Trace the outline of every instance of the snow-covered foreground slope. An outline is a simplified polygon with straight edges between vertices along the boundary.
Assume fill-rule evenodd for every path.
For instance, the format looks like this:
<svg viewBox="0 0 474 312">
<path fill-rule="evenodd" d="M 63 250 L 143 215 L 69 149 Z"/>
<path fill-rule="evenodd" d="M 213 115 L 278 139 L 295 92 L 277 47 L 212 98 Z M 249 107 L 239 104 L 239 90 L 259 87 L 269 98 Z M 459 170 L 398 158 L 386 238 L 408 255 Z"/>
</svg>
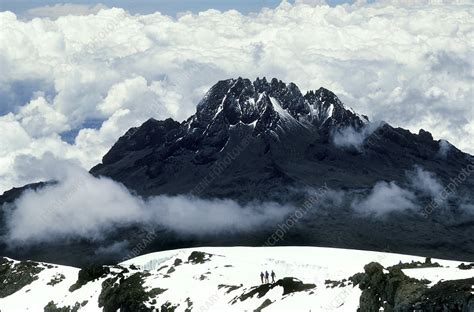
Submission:
<svg viewBox="0 0 474 312">
<path fill-rule="evenodd" d="M 362 290 L 346 279 L 364 270 L 364 266 L 371 262 L 378 262 L 385 267 L 415 261 L 426 262 L 423 258 L 412 256 L 387 253 L 316 247 L 274 247 L 270 248 L 242 247 L 208 247 L 176 250 L 152 253 L 123 262 L 120 266 L 98 267 L 91 269 L 80 278 L 86 284 L 69 288 L 78 281 L 79 268 L 42 264 L 37 265 L 36 279 L 12 294 L 0 299 L 0 312 L 43 311 L 48 304 L 49 311 L 57 311 L 55 307 L 72 307 L 70 311 L 115 311 L 124 300 L 142 300 L 144 307 L 154 308 L 158 311 L 257 311 L 259 307 L 266 311 L 357 311 Z M 459 269 L 460 262 L 433 259 L 432 262 L 438 262 L 442 267 L 403 269 L 403 273 L 413 278 L 430 280 L 426 283 L 429 288 L 441 280 L 473 278 L 474 269 Z M 4 267 L 10 265 L 9 277 L 3 279 L 5 283 L 17 277 L 22 263 L 4 258 Z M 277 283 L 261 286 L 260 272 L 275 271 Z M 130 311 L 149 311 L 137 306 Z M 116 307 L 109 310 L 103 308 L 104 303 L 109 307 Z M 133 280 L 132 275 L 140 278 Z"/>
</svg>

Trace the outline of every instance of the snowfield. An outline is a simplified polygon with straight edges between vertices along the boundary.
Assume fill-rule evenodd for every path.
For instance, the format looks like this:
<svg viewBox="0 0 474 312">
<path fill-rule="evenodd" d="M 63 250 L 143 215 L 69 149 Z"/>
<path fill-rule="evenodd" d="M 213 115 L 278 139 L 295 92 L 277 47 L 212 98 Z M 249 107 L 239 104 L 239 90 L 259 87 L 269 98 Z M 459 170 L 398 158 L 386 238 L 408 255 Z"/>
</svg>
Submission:
<svg viewBox="0 0 474 312">
<path fill-rule="evenodd" d="M 209 247 L 174 250 L 152 253 L 137 257 L 119 264 L 127 269 L 123 276 L 127 277 L 137 272 L 147 272 L 151 274 L 144 277 L 143 287 L 147 290 L 160 288 L 160 293 L 147 303 L 147 307 L 156 307 L 157 311 L 254 311 L 260 308 L 265 311 L 356 311 L 359 305 L 360 288 L 351 284 L 332 287 L 325 280 L 342 281 L 359 272 L 363 272 L 366 264 L 375 261 L 386 267 L 394 265 L 400 262 L 426 261 L 420 257 L 388 253 L 317 247 Z M 78 279 L 79 268 L 39 263 L 43 270 L 37 275 L 37 279 L 9 296 L 0 299 L 0 312 L 44 311 L 46 305 L 52 301 L 59 307 L 79 305 L 78 311 L 103 311 L 98 302 L 102 289 L 102 283 L 115 272 L 123 272 L 123 268 L 110 266 L 111 274 L 90 281 L 75 291 L 68 290 Z M 474 269 L 464 270 L 457 268 L 461 262 L 432 259 L 432 262 L 437 262 L 443 267 L 403 269 L 403 273 L 411 277 L 429 280 L 431 286 L 442 280 L 464 279 L 473 277 Z M 307 285 L 307 289 L 283 295 L 284 288 L 280 286 L 268 287 L 267 291 L 259 298 L 259 293 L 243 298 L 257 286 L 261 285 L 260 272 L 275 270 L 277 280 L 287 277 L 295 278 Z M 60 277 L 55 285 L 48 285 L 53 279 Z M 164 310 L 163 306 L 174 307 L 175 309 Z M 13 268 L 20 262 L 14 261 Z"/>
</svg>

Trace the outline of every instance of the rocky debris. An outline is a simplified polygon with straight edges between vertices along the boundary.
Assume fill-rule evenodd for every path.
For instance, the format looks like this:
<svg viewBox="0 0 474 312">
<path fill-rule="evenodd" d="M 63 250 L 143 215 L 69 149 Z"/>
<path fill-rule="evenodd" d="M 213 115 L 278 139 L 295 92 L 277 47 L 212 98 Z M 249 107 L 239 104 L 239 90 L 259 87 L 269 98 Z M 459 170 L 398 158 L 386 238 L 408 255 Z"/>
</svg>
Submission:
<svg viewBox="0 0 474 312">
<path fill-rule="evenodd" d="M 218 287 L 218 289 L 225 288 L 227 288 L 226 294 L 227 294 L 244 286 L 242 284 L 238 286 L 233 285 L 229 285 L 219 284 Z"/>
<path fill-rule="evenodd" d="M 71 306 L 59 307 L 52 301 L 50 301 L 44 308 L 44 312 L 77 312 L 81 306 L 79 303 L 76 303 L 72 308 Z"/>
<path fill-rule="evenodd" d="M 172 266 L 171 265 L 165 275 L 169 277 L 169 273 L 170 274 L 176 271 L 176 267 L 181 265 L 184 262 L 181 259 L 177 258 L 174 262 Z M 165 265 L 161 267 L 156 271 L 159 271 L 163 269 L 168 267 L 169 266 Z M 193 260 L 195 260 L 199 258 L 199 256 L 194 257 L 196 258 L 193 257 Z"/>
<path fill-rule="evenodd" d="M 283 290 L 283 295 L 285 295 L 296 292 L 300 292 L 315 288 L 317 286 L 314 284 L 305 284 L 301 281 L 298 279 L 291 277 L 286 277 L 282 279 L 280 279 L 275 283 L 271 285 L 275 285 L 272 288 L 276 286 L 280 286 L 283 287 L 284 291 Z"/>
<path fill-rule="evenodd" d="M 469 308 L 474 306 L 474 296 L 471 292 L 474 284 L 474 278 L 462 280 L 442 281 L 430 288 L 428 287 L 429 281 L 411 278 L 405 275 L 399 267 L 394 266 L 386 269 L 377 262 L 368 263 L 364 268 L 365 273 L 354 275 L 352 280 L 357 283 L 362 291 L 360 299 L 358 312 L 377 312 L 381 310 L 389 312 L 436 311 L 460 311 L 458 312 L 471 311 Z"/>
<path fill-rule="evenodd" d="M 438 263 L 432 263 L 430 258 L 426 258 L 425 262 L 415 261 L 414 261 L 407 263 L 400 263 L 393 266 L 386 268 L 389 269 L 409 269 L 418 268 L 443 267 Z"/>
<path fill-rule="evenodd" d="M 16 262 L 3 257 L 0 260 L 0 299 L 8 296 L 23 288 L 24 286 L 28 285 L 34 281 L 38 279 L 38 274 L 45 269 L 43 266 L 36 262 L 30 261 L 24 261 Z"/>
<path fill-rule="evenodd" d="M 166 289 L 154 288 L 150 290 L 146 290 L 143 286 L 145 277 L 150 276 L 150 273 L 134 273 L 129 276 L 125 276 L 123 271 L 113 277 L 106 279 L 102 284 L 102 289 L 99 298 L 99 307 L 103 307 L 103 312 L 114 312 L 118 310 L 123 311 L 131 311 L 150 312 L 155 310 L 149 307 L 144 303 L 148 303 L 152 299 L 167 290 Z"/>
<path fill-rule="evenodd" d="M 78 279 L 74 284 L 70 286 L 69 291 L 73 292 L 74 291 L 80 288 L 85 285 L 89 282 L 105 276 L 109 274 L 110 272 L 110 268 L 106 266 L 100 265 L 92 265 L 84 268 L 79 271 L 78 275 Z"/>
<path fill-rule="evenodd" d="M 198 251 L 193 251 L 188 258 L 188 262 L 192 264 L 202 264 L 208 261 L 210 261 L 213 255 L 211 254 Z"/>
<path fill-rule="evenodd" d="M 179 305 L 173 305 L 173 304 L 169 302 L 165 302 L 161 307 L 159 311 L 162 312 L 174 312 Z"/>
<path fill-rule="evenodd" d="M 459 269 L 464 270 L 469 270 L 474 268 L 474 263 L 467 264 L 461 263 L 458 267 Z"/>
<path fill-rule="evenodd" d="M 242 295 L 238 296 L 231 300 L 231 304 L 236 304 L 237 300 L 244 301 L 255 296 L 257 296 L 257 298 L 261 298 L 266 295 L 269 290 L 273 288 L 271 284 L 264 284 L 250 288 L 250 291 L 244 292 Z"/>
<path fill-rule="evenodd" d="M 76 302 L 74 306 L 71 306 L 59 307 L 52 301 L 50 301 L 44 308 L 44 312 L 76 312 L 80 310 L 80 308 L 85 306 L 88 302 L 89 301 L 84 301 L 81 303 Z"/>
<path fill-rule="evenodd" d="M 359 272 L 348 278 L 349 281 L 355 286 L 359 284 L 365 276 L 365 273 Z"/>
<path fill-rule="evenodd" d="M 377 262 L 371 262 L 364 267 L 365 273 L 360 280 L 359 287 L 362 291 L 360 299 L 359 311 L 368 312 L 377 312 L 382 308 L 386 311 L 403 311 L 412 308 L 413 304 L 428 287 L 420 281 L 406 276 L 399 268 L 394 268 L 388 271 L 388 273 L 384 273 L 384 267 Z"/>
<path fill-rule="evenodd" d="M 325 280 L 326 289 L 327 288 L 345 287 L 351 284 L 351 282 L 346 279 L 342 279 L 344 280 Z"/>
<path fill-rule="evenodd" d="M 439 282 L 432 287 L 426 290 L 421 297 L 419 302 L 414 304 L 414 310 L 418 311 L 435 312 L 439 311 L 462 312 L 467 312 L 474 311 L 474 296 L 473 292 L 474 286 L 474 278 L 469 279 L 455 280 Z"/>
<path fill-rule="evenodd" d="M 52 278 L 47 284 L 47 285 L 53 286 L 60 283 L 61 282 L 65 279 L 65 276 L 63 274 L 59 274 L 59 273 L 52 277 Z"/>
<path fill-rule="evenodd" d="M 158 272 L 162 270 L 167 268 L 168 266 L 169 265 L 165 265 L 161 266 L 161 267 L 157 269 L 157 273 Z"/>
<path fill-rule="evenodd" d="M 316 288 L 316 284 L 306 284 L 298 279 L 291 277 L 287 277 L 278 280 L 274 283 L 270 284 L 264 284 L 250 288 L 250 291 L 246 292 L 239 296 L 231 300 L 231 304 L 236 304 L 237 300 L 244 301 L 249 298 L 253 298 L 255 295 L 259 298 L 261 298 L 267 294 L 270 290 L 278 286 L 283 288 L 283 296 L 296 292 L 301 292 Z"/>
<path fill-rule="evenodd" d="M 186 302 L 187 305 L 187 309 L 186 307 L 185 312 L 190 312 L 192 311 L 193 303 L 189 297 L 188 297 L 185 302 Z"/>
<path fill-rule="evenodd" d="M 273 302 L 269 299 L 265 299 L 261 305 L 256 309 L 255 308 L 254 312 L 260 312 L 265 308 L 272 304 Z"/>
</svg>

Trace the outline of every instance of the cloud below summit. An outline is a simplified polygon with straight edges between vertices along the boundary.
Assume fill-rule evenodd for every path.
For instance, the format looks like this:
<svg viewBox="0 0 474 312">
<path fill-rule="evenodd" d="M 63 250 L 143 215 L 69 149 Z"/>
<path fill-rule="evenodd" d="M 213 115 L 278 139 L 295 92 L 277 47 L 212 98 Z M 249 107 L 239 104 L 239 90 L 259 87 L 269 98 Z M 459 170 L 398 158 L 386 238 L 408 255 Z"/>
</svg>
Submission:
<svg viewBox="0 0 474 312">
<path fill-rule="evenodd" d="M 37 190 L 27 190 L 10 208 L 4 208 L 7 213 L 7 241 L 13 245 L 25 245 L 43 242 L 63 241 L 70 239 L 80 239 L 101 240 L 114 230 L 133 225 L 172 230 L 181 235 L 190 235 L 199 236 L 211 234 L 247 232 L 280 222 L 291 211 L 290 207 L 272 203 L 252 203 L 241 205 L 234 201 L 217 199 L 207 200 L 186 196 L 156 196 L 145 199 L 133 195 L 121 184 L 107 178 L 96 178 L 76 165 L 65 162 L 56 163 L 52 157 L 44 163 L 44 167 L 52 166 L 49 172 L 55 172 L 56 184 L 49 185 Z"/>
<path fill-rule="evenodd" d="M 96 164 L 110 147 L 128 128 L 138 125 L 150 117 L 161 119 L 170 117 L 181 120 L 189 116 L 207 89 L 218 80 L 240 76 L 252 79 L 264 76 L 295 82 L 303 91 L 323 86 L 333 91 L 349 106 L 375 120 L 384 120 L 396 126 L 406 127 L 415 132 L 422 128 L 470 153 L 474 152 L 469 138 L 474 137 L 472 97 L 474 78 L 472 74 L 473 6 L 468 3 L 416 6 L 404 1 L 388 1 L 331 7 L 312 1 L 301 1 L 292 5 L 285 2 L 275 9 L 265 9 L 257 14 L 244 15 L 236 11 L 220 12 L 212 9 L 198 14 L 182 14 L 176 18 L 157 13 L 148 15 L 132 15 L 121 9 L 50 7 L 43 16 L 51 17 L 22 21 L 10 12 L 0 12 L 0 65 L 2 69 L 0 88 L 0 128 L 4 137 L 0 139 L 0 193 L 12 187 L 35 181 L 38 176 L 15 173 L 16 165 L 26 159 L 41 162 L 47 151 L 59 159 L 73 160 L 87 169 Z M 55 17 L 52 11 L 75 10 L 76 15 Z M 78 135 L 67 142 L 60 135 L 69 130 Z M 99 121 L 100 128 L 86 127 L 90 120 Z"/>
</svg>

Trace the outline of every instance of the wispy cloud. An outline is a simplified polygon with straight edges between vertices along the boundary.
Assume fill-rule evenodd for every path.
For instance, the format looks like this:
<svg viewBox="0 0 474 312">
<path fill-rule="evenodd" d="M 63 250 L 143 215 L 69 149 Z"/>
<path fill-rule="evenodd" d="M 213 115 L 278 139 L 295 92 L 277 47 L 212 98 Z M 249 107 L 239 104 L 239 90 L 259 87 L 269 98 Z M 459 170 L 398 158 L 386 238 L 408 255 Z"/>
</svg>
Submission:
<svg viewBox="0 0 474 312">
<path fill-rule="evenodd" d="M 439 143 L 439 147 L 438 156 L 442 158 L 442 159 L 446 159 L 450 150 L 451 150 L 451 145 L 448 141 L 444 140 L 440 140 Z"/>
<path fill-rule="evenodd" d="M 332 139 L 335 146 L 342 148 L 354 148 L 358 150 L 361 150 L 364 143 L 367 138 L 375 131 L 385 123 L 381 122 L 379 123 L 373 122 L 369 123 L 360 129 L 356 129 L 350 126 L 345 128 L 340 129 L 336 129 L 332 135 Z"/>
<path fill-rule="evenodd" d="M 435 174 L 431 172 L 424 170 L 421 166 L 416 166 L 413 170 L 407 173 L 410 182 L 413 189 L 418 190 L 427 195 L 434 198 L 442 191 L 443 187 L 439 180 L 437 179 Z"/>
<path fill-rule="evenodd" d="M 56 184 L 50 185 L 36 191 L 30 190 L 23 194 L 14 204 L 8 214 L 7 221 L 8 235 L 7 240 L 13 244 L 31 244 L 41 242 L 80 238 L 95 240 L 101 240 L 114 229 L 133 225 L 159 227 L 175 231 L 180 235 L 201 235 L 253 231 L 281 220 L 292 209 L 275 203 L 251 203 L 242 206 L 232 200 L 222 200 L 218 199 L 208 200 L 187 196 L 158 196 L 145 199 L 134 196 L 122 185 L 107 178 L 96 178 L 77 166 L 66 166 L 61 168 Z M 112 252 L 119 245 L 102 252 Z"/>
<path fill-rule="evenodd" d="M 401 212 L 407 210 L 413 210 L 418 209 L 416 202 L 416 198 L 414 194 L 408 190 L 402 188 L 394 182 L 387 182 L 381 181 L 374 186 L 369 195 L 365 198 L 353 201 L 352 208 L 358 213 L 380 217 L 386 216 L 392 212 Z"/>
<path fill-rule="evenodd" d="M 26 13 L 28 16 L 32 17 L 57 18 L 61 16 L 74 15 L 86 15 L 95 14 L 103 9 L 107 9 L 106 5 L 99 3 L 95 5 L 78 4 L 68 3 L 57 3 L 57 4 L 38 7 L 32 8 L 27 10 Z"/>
</svg>

